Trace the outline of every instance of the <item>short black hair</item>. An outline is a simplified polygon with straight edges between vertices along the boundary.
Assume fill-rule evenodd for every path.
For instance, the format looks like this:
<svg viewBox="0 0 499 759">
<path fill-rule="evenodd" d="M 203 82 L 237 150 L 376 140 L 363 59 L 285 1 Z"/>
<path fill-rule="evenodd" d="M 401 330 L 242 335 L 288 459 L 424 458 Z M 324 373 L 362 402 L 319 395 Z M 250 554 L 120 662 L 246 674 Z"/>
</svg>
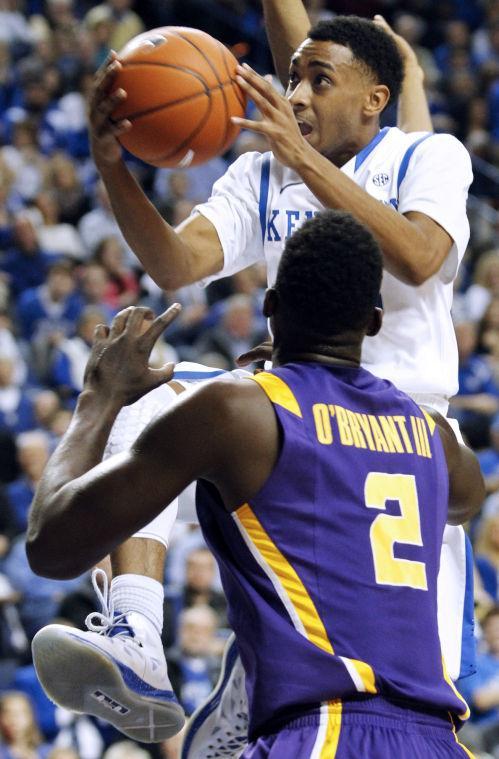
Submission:
<svg viewBox="0 0 499 759">
<path fill-rule="evenodd" d="M 380 247 L 370 231 L 350 214 L 342 211 L 325 210 L 306 222 L 287 240 L 278 269 L 275 285 L 279 300 L 279 309 L 285 324 L 289 324 L 294 331 L 325 337 L 365 328 L 378 301 L 382 275 L 382 256 Z"/>
<path fill-rule="evenodd" d="M 350 16 L 338 16 L 330 20 L 320 21 L 309 30 L 308 38 L 319 41 L 329 41 L 350 48 L 355 59 L 362 62 L 374 76 L 378 84 L 386 85 L 390 92 L 390 100 L 396 100 L 399 96 L 403 78 L 404 65 L 396 44 L 392 37 L 371 20 L 352 15 Z"/>
</svg>

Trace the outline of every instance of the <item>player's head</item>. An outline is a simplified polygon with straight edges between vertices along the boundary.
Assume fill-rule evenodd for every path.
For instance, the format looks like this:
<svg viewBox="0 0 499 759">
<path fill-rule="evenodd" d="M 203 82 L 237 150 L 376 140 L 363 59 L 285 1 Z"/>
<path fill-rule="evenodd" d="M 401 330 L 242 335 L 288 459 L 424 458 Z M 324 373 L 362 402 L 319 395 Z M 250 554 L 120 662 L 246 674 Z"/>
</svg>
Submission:
<svg viewBox="0 0 499 759">
<path fill-rule="evenodd" d="M 306 39 L 292 56 L 287 94 L 304 135 L 313 146 L 339 166 L 362 148 L 371 137 L 373 127 L 378 125 L 380 115 L 390 99 L 394 100 L 398 97 L 403 77 L 403 63 L 394 40 L 372 21 L 355 16 L 338 16 L 332 20 L 322 21 L 311 28 Z"/>
<path fill-rule="evenodd" d="M 382 272 L 382 258 L 379 246 L 370 231 L 346 212 L 326 210 L 307 222 L 287 240 L 278 270 L 275 285 L 267 294 L 265 304 L 265 315 L 270 316 L 276 344 L 284 344 L 287 348 L 297 346 L 302 350 L 306 347 L 336 345 L 359 345 L 365 334 L 376 334 L 380 325 L 380 313 L 376 306 L 380 291 Z"/>
</svg>

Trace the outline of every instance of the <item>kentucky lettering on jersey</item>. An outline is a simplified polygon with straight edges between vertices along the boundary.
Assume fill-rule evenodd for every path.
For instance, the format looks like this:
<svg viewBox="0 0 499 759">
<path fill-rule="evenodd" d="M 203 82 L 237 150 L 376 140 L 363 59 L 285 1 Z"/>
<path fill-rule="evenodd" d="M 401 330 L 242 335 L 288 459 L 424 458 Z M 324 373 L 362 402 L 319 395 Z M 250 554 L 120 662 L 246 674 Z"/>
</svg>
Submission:
<svg viewBox="0 0 499 759">
<path fill-rule="evenodd" d="M 296 362 L 242 381 L 256 381 L 272 403 L 281 429 L 281 451 L 273 471 L 259 493 L 230 514 L 225 510 L 214 487 L 202 482 L 198 484 L 197 509 L 204 535 L 218 561 L 229 606 L 229 622 L 237 634 L 238 647 L 245 668 L 250 707 L 250 738 L 274 732 L 287 719 L 319 710 L 322 703 L 354 699 L 363 694 L 377 694 L 396 701 L 463 717 L 468 713 L 467 706 L 448 678 L 442 656 L 437 624 L 436 599 L 441 542 L 447 514 L 448 476 L 442 445 L 433 420 L 401 391 L 363 369 Z"/>
<path fill-rule="evenodd" d="M 378 376 L 389 379 L 406 392 L 449 398 L 457 392 L 457 349 L 450 313 L 453 280 L 469 239 L 469 227 L 466 215 L 467 191 L 472 178 L 470 157 L 464 147 L 451 135 L 420 133 L 406 134 L 395 128 L 384 128 L 361 152 L 342 167 L 342 171 L 374 198 L 402 214 L 417 212 L 427 215 L 444 228 L 455 243 L 439 272 L 419 287 L 405 284 L 385 270 L 381 291 L 384 313 L 383 325 L 379 334 L 364 341 L 362 359 L 363 365 Z M 224 268 L 205 282 L 230 275 L 254 263 L 264 261 L 267 267 L 269 286 L 273 284 L 285 241 L 302 223 L 324 208 L 296 173 L 278 163 L 271 154 L 247 153 L 240 157 L 215 184 L 211 198 L 193 211 L 208 218 L 216 228 L 224 253 Z M 445 399 L 439 410 L 446 412 Z"/>
</svg>

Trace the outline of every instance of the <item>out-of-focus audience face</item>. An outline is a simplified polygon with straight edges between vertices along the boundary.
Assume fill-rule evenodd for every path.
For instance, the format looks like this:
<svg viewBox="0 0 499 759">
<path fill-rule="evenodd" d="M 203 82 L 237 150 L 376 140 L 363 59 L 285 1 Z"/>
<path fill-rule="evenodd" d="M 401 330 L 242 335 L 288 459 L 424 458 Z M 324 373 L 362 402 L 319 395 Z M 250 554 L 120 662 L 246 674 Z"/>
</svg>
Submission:
<svg viewBox="0 0 499 759">
<path fill-rule="evenodd" d="M 483 632 L 488 651 L 494 656 L 499 657 L 499 610 L 495 613 L 489 615 L 483 626 Z"/>
<path fill-rule="evenodd" d="M 40 478 L 48 459 L 50 453 L 47 438 L 42 432 L 35 431 L 20 434 L 17 439 L 18 459 L 21 468 L 24 474 L 31 480 L 36 483 Z"/>
<path fill-rule="evenodd" d="M 194 551 L 187 556 L 186 567 L 186 584 L 190 589 L 200 592 L 205 592 L 212 589 L 216 572 L 215 562 L 213 556 L 209 550 L 200 549 Z"/>
<path fill-rule="evenodd" d="M 477 344 L 477 329 L 476 325 L 470 322 L 462 322 L 455 325 L 455 329 L 460 363 L 464 364 L 474 352 Z"/>
<path fill-rule="evenodd" d="M 7 693 L 0 697 L 0 734 L 4 741 L 8 746 L 20 744 L 26 747 L 35 747 L 42 741 L 36 723 L 33 709 L 27 697 L 21 693 Z"/>
<path fill-rule="evenodd" d="M 180 616 L 179 639 L 181 651 L 186 655 L 193 656 L 209 656 L 213 654 L 215 633 L 217 629 L 217 615 L 209 606 L 195 606 L 182 612 Z"/>
</svg>

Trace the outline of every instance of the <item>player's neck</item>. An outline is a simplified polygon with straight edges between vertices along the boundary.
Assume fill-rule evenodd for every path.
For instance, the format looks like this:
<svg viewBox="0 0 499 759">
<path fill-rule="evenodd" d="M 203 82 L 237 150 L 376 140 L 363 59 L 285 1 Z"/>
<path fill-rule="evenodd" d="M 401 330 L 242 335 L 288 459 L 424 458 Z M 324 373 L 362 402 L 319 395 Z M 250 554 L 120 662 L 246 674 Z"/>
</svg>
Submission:
<svg viewBox="0 0 499 759">
<path fill-rule="evenodd" d="M 340 337 L 337 343 L 323 343 L 318 342 L 307 345 L 294 345 L 292 346 L 280 345 L 275 346 L 273 351 L 272 362 L 274 366 L 282 365 L 287 363 L 300 362 L 319 363 L 327 365 L 334 365 L 359 367 L 361 354 L 360 346 L 354 345 L 350 342 L 346 343 L 342 342 Z"/>
<path fill-rule="evenodd" d="M 359 154 L 363 149 L 367 147 L 380 131 L 380 126 L 378 121 L 373 121 L 366 125 L 356 137 L 355 139 L 351 139 L 345 144 L 330 154 L 324 154 L 334 165 L 340 168 L 355 156 Z"/>
</svg>

